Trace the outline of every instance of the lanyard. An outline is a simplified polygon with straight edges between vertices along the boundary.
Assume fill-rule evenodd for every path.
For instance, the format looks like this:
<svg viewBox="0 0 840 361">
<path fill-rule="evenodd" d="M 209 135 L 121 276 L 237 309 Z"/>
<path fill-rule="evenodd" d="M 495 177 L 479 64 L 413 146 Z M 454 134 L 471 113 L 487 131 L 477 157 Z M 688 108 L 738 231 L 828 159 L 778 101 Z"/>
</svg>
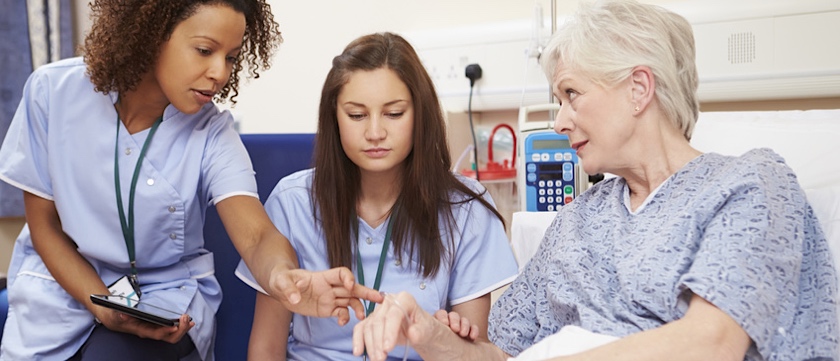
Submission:
<svg viewBox="0 0 840 361">
<path fill-rule="evenodd" d="M 380 286 L 383 270 L 391 240 L 391 236 L 393 225 L 392 221 L 396 213 L 397 212 L 393 212 L 388 222 L 385 238 L 380 255 L 378 266 L 377 275 L 376 273 L 373 289 L 378 291 Z M 365 285 L 364 272 L 359 249 L 356 254 L 358 281 L 361 285 Z M 367 306 L 365 315 L 367 316 L 374 311 L 375 302 L 369 302 Z M 355 224 L 354 222 L 357 239 L 357 246 L 358 248 L 359 241 L 358 220 L 354 218 Z"/>
<path fill-rule="evenodd" d="M 137 280 L 137 272 L 135 256 L 134 221 L 134 202 L 136 186 L 140 171 L 141 165 L 148 147 L 158 127 L 162 121 L 162 117 L 158 118 L 151 128 L 140 153 L 136 164 L 131 183 L 128 208 L 128 217 L 126 217 L 123 207 L 121 192 L 119 165 L 119 138 L 120 120 L 118 114 L 117 118 L 114 171 L 117 203 L 122 230 L 128 253 L 131 270 L 131 278 L 135 286 L 138 285 Z"/>
</svg>

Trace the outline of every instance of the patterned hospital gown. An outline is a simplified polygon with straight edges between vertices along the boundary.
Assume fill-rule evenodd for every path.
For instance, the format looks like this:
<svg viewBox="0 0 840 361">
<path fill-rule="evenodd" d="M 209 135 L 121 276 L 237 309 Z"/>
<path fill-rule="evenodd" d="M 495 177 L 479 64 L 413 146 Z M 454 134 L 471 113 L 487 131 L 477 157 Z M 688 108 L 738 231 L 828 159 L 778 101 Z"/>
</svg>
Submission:
<svg viewBox="0 0 840 361">
<path fill-rule="evenodd" d="M 669 178 L 636 212 L 629 212 L 629 194 L 624 178 L 612 178 L 597 185 L 560 210 L 535 256 L 491 310 L 489 335 L 492 342 L 509 354 L 516 355 L 566 325 L 577 325 L 594 332 L 621 337 L 675 321 L 685 314 L 690 291 L 706 299 L 736 320 L 754 341 L 744 360 L 787 360 L 836 359 L 838 351 L 838 332 L 836 303 L 837 281 L 828 245 L 817 220 L 793 172 L 778 155 L 767 149 L 758 149 L 735 158 L 712 153 L 699 156 Z"/>
</svg>

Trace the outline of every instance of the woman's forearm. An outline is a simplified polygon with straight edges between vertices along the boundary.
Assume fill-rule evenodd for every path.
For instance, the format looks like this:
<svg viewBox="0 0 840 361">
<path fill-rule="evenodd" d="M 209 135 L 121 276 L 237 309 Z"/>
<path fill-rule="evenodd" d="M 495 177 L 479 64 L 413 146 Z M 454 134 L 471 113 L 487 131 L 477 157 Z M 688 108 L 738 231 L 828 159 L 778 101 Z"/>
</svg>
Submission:
<svg viewBox="0 0 840 361">
<path fill-rule="evenodd" d="M 271 276 L 280 272 L 298 268 L 296 253 L 287 239 L 274 227 L 258 199 L 247 196 L 234 196 L 219 202 L 216 206 L 218 212 L 228 234 L 234 246 L 252 273 L 258 284 L 267 292 L 272 293 Z"/>
<path fill-rule="evenodd" d="M 750 337 L 734 320 L 722 311 L 699 296 L 693 295 L 688 311 L 683 318 L 664 325 L 658 328 L 631 335 L 597 348 L 571 356 L 554 358 L 549 361 L 573 361 L 596 360 L 627 361 L 645 360 L 650 361 L 662 360 L 699 361 L 709 360 L 732 361 L 740 361 L 744 359 L 747 350 L 751 343 Z"/>
<path fill-rule="evenodd" d="M 286 361 L 286 352 L 292 315 L 283 305 L 270 297 L 258 292 L 256 298 L 256 302 L 252 327 L 248 348 L 248 360 L 259 361 L 265 360 Z"/>
<path fill-rule="evenodd" d="M 26 219 L 30 230 L 33 246 L 57 283 L 75 299 L 96 315 L 96 311 L 101 311 L 101 307 L 93 305 L 90 299 L 90 294 L 108 294 L 107 287 L 89 263 L 78 251 L 74 243 L 63 231 L 54 202 L 26 192 L 24 198 L 26 213 Z"/>
</svg>

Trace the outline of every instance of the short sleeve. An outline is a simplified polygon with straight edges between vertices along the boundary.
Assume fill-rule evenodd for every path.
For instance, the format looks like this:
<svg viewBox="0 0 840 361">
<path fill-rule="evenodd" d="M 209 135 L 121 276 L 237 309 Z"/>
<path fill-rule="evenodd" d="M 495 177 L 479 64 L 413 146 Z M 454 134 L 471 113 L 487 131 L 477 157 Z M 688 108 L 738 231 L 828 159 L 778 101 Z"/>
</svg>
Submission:
<svg viewBox="0 0 840 361">
<path fill-rule="evenodd" d="M 544 273 L 550 268 L 545 266 L 545 260 L 549 259 L 546 255 L 555 248 L 557 239 L 554 235 L 561 217 L 556 217 L 546 233 L 536 253 L 537 257 L 532 258 L 524 268 L 522 272 L 491 308 L 488 327 L 488 336 L 491 342 L 508 354 L 514 357 L 532 345 L 540 330 L 537 314 L 537 302 L 547 302 L 544 295 L 538 294 L 536 285 L 541 284 Z"/>
<path fill-rule="evenodd" d="M 473 200 L 465 204 L 460 205 L 460 218 L 464 219 L 459 241 L 457 247 L 453 269 L 450 276 L 451 289 L 448 300 L 450 305 L 456 305 L 477 298 L 511 282 L 517 274 L 518 268 L 501 220 L 478 200 Z M 483 197 L 492 205 L 494 205 L 489 193 L 485 191 Z"/>
<path fill-rule="evenodd" d="M 48 136 L 49 86 L 47 76 L 42 72 L 36 71 L 29 78 L 24 86 L 22 99 L 16 111 L 7 134 L 0 151 L 0 179 L 13 186 L 51 201 L 53 192 L 48 163 Z"/>
<path fill-rule="evenodd" d="M 766 356 L 770 354 L 770 347 L 780 325 L 790 325 L 796 316 L 804 242 L 806 242 L 805 221 L 810 214 L 807 204 L 791 170 L 781 163 L 765 161 L 751 164 L 745 162 L 737 165 L 744 170 L 727 184 L 722 184 L 729 196 L 704 229 L 695 258 L 689 270 L 680 277 L 679 284 L 682 289 L 688 289 L 725 312 L 742 326 L 754 341 L 759 352 Z"/>
<path fill-rule="evenodd" d="M 202 170 L 212 204 L 216 204 L 225 198 L 235 195 L 246 195 L 258 197 L 255 175 L 249 155 L 239 135 L 233 127 L 233 118 L 227 110 L 216 115 L 210 121 L 210 130 Z"/>
</svg>

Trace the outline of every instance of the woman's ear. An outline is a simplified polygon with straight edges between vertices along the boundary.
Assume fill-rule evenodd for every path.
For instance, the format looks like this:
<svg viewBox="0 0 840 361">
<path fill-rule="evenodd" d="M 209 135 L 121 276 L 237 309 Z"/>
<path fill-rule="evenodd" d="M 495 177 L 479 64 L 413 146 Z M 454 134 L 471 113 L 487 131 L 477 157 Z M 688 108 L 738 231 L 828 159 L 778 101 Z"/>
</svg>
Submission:
<svg viewBox="0 0 840 361">
<path fill-rule="evenodd" d="M 634 108 L 634 114 L 637 114 L 646 109 L 653 100 L 655 95 L 655 79 L 652 70 L 646 66 L 637 66 L 632 71 L 630 77 L 632 89 L 632 100 Z"/>
</svg>

